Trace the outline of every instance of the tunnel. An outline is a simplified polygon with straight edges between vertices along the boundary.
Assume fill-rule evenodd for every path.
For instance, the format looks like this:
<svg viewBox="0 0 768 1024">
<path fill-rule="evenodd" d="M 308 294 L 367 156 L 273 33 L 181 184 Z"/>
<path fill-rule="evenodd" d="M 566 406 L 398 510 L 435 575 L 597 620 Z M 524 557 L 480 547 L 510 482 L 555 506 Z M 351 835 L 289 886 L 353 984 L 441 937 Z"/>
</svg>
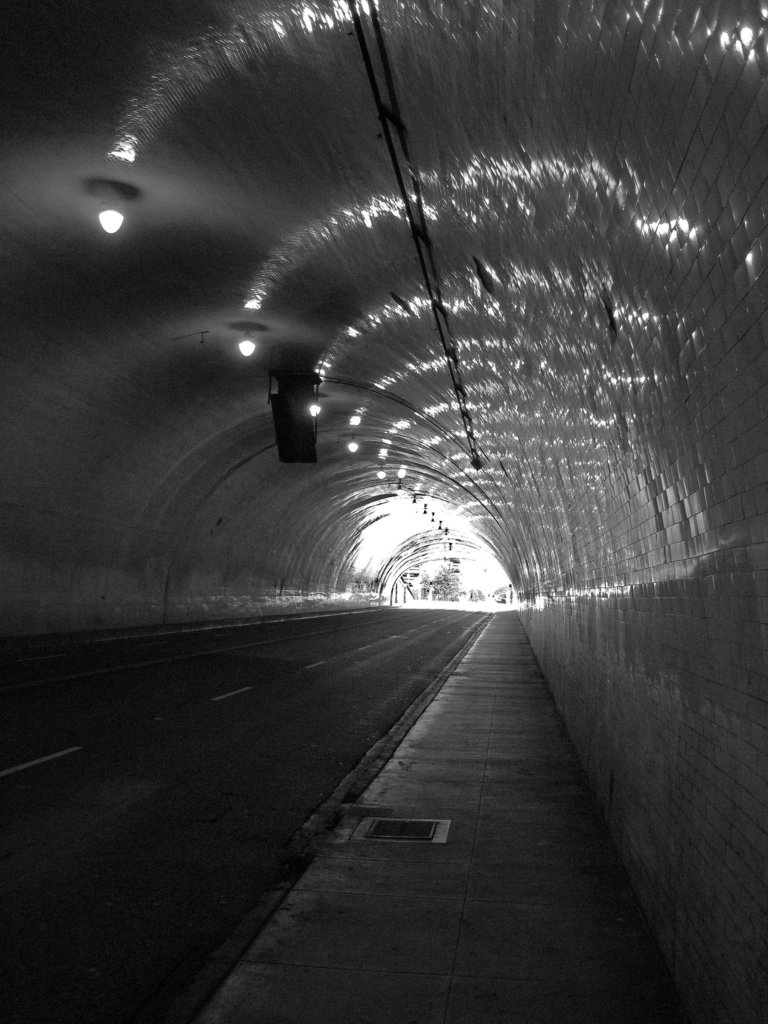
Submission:
<svg viewBox="0 0 768 1024">
<path fill-rule="evenodd" d="M 560 711 L 642 909 L 693 1024 L 759 1024 L 768 1012 L 768 428 L 768 6 L 758 0 L 362 0 L 10 3 L 0 12 L 2 275 L 0 514 L 0 633 L 6 642 L 116 634 L 385 607 L 413 598 L 403 581 L 425 561 L 489 559 L 498 569 Z"/>
</svg>

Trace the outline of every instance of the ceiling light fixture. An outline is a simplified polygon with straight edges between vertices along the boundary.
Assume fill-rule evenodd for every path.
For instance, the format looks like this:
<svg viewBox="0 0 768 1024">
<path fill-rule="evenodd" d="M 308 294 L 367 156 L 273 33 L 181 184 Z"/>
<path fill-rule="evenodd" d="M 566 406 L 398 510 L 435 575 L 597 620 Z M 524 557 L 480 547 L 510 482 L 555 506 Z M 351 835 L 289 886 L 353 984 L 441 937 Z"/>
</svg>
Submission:
<svg viewBox="0 0 768 1024">
<path fill-rule="evenodd" d="M 320 414 L 321 408 L 319 404 L 312 404 L 309 408 L 310 416 L 316 417 Z"/>
<path fill-rule="evenodd" d="M 239 342 L 238 346 L 239 350 L 244 357 L 249 357 L 254 353 L 256 346 L 252 340 L 245 338 Z"/>
<path fill-rule="evenodd" d="M 361 416 L 357 414 L 350 416 L 350 425 L 355 426 L 360 425 L 361 421 Z"/>
<path fill-rule="evenodd" d="M 349 451 L 352 453 L 358 452 L 359 446 L 357 442 L 353 440 L 349 442 L 347 446 Z"/>
<path fill-rule="evenodd" d="M 91 195 L 100 200 L 101 208 L 98 214 L 98 218 L 102 228 L 106 233 L 113 234 L 119 230 L 124 221 L 123 206 L 134 199 L 139 195 L 139 189 L 128 183 L 101 178 L 95 178 L 86 181 L 86 191 Z"/>
<path fill-rule="evenodd" d="M 104 208 L 99 214 L 98 218 L 102 228 L 107 233 L 112 234 L 117 232 L 122 225 L 125 216 L 117 210 Z"/>
</svg>

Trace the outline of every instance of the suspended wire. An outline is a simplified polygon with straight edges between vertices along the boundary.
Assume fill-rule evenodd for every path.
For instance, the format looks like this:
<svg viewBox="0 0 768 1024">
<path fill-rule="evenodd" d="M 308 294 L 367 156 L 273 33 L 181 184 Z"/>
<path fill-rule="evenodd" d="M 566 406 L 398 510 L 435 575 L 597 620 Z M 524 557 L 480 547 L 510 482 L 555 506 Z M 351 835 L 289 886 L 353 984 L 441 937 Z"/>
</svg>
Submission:
<svg viewBox="0 0 768 1024">
<path fill-rule="evenodd" d="M 359 46 L 401 196 L 423 276 L 438 334 L 443 348 L 468 445 L 471 465 L 478 471 L 484 465 L 474 434 L 472 416 L 468 408 L 466 392 L 462 379 L 458 351 L 448 323 L 448 311 L 443 300 L 439 276 L 425 215 L 421 184 L 416 166 L 409 153 L 406 129 L 401 117 L 390 63 L 375 3 L 370 4 L 370 15 L 380 62 L 383 70 L 387 102 L 384 102 L 360 15 L 358 0 L 347 0 Z M 390 125 L 396 130 L 401 153 L 412 186 L 413 200 L 407 189 Z"/>
</svg>

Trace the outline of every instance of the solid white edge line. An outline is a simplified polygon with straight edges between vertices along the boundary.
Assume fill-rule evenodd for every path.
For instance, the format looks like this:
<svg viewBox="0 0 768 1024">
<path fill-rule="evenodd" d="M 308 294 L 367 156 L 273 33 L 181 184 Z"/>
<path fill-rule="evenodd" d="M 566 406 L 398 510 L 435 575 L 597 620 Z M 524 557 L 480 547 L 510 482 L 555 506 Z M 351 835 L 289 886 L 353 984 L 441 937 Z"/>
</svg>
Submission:
<svg viewBox="0 0 768 1024">
<path fill-rule="evenodd" d="M 59 758 L 82 749 L 80 746 L 75 746 L 44 757 L 43 757 L 0 771 L 0 777 L 6 776 L 54 759 Z"/>
<path fill-rule="evenodd" d="M 252 689 L 252 686 L 247 686 L 242 688 L 211 698 L 211 701 L 217 701 L 222 700 L 228 697 L 242 693 Z"/>
</svg>

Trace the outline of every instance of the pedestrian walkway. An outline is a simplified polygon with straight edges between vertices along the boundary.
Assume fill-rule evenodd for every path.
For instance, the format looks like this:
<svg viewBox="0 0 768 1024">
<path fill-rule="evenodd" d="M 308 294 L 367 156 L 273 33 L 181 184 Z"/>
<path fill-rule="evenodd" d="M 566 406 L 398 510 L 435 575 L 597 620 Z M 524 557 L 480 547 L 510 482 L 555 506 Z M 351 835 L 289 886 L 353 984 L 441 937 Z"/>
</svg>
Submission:
<svg viewBox="0 0 768 1024">
<path fill-rule="evenodd" d="M 574 751 L 516 614 L 496 613 L 368 790 L 347 811 L 335 832 L 202 1013 L 195 1024 L 484 1024 L 682 1024 L 671 984 L 586 785 Z"/>
</svg>

